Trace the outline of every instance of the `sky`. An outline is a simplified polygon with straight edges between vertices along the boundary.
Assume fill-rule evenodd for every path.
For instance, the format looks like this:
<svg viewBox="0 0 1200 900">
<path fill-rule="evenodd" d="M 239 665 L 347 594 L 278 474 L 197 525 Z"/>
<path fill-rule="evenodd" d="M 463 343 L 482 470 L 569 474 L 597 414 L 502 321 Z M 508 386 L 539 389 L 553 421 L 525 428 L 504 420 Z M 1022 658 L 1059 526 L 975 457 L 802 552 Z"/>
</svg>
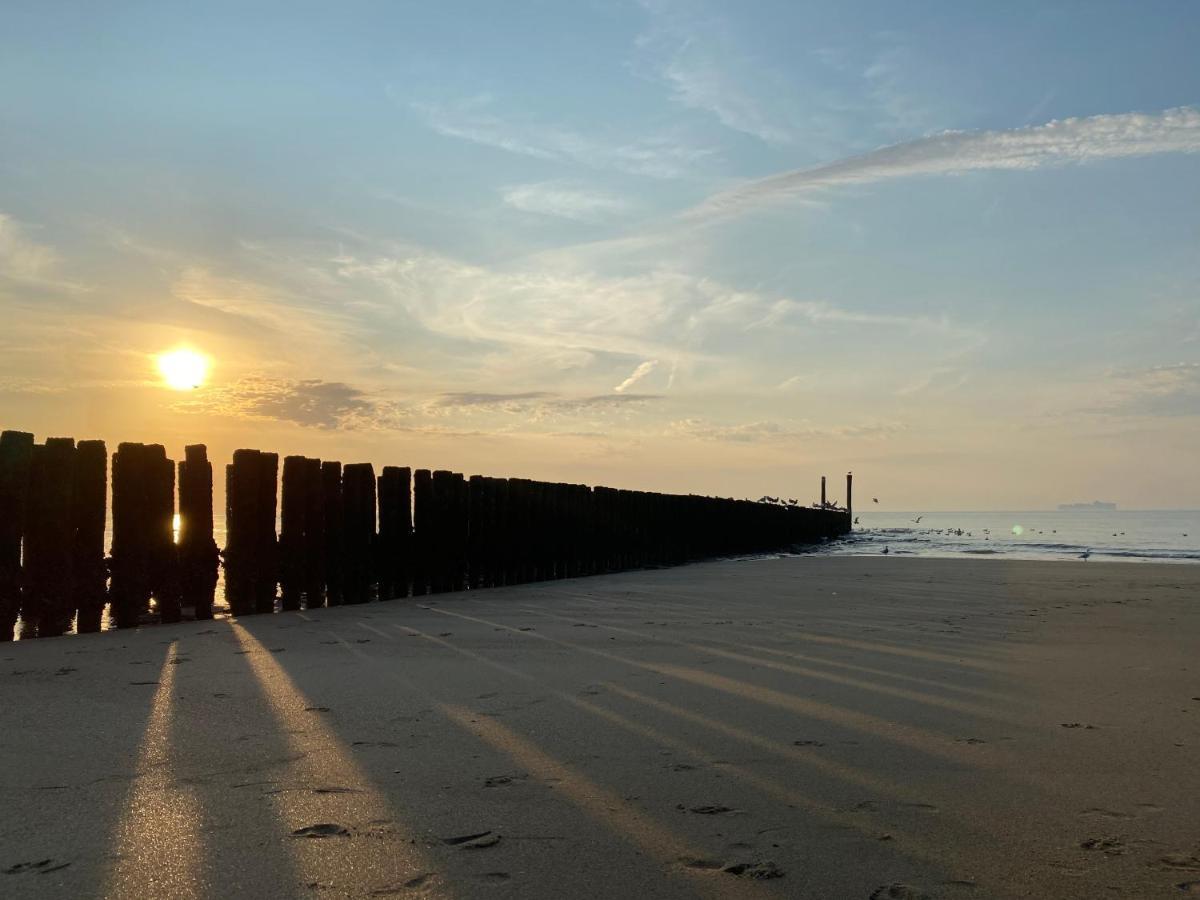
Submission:
<svg viewBox="0 0 1200 900">
<path fill-rule="evenodd" d="M 860 493 L 891 509 L 1031 509 L 1099 498 L 1138 508 L 1200 508 L 1200 4 L 1189 2 L 705 2 L 697 0 L 580 0 L 576 2 L 7 2 L 0 13 L 0 426 L 52 435 L 164 443 L 177 459 L 185 443 L 204 442 L 219 465 L 239 446 L 337 459 L 677 492 L 814 499 L 823 473 L 837 498 L 849 469 Z M 212 360 L 206 382 L 183 392 L 164 384 L 157 358 L 182 346 Z"/>
</svg>

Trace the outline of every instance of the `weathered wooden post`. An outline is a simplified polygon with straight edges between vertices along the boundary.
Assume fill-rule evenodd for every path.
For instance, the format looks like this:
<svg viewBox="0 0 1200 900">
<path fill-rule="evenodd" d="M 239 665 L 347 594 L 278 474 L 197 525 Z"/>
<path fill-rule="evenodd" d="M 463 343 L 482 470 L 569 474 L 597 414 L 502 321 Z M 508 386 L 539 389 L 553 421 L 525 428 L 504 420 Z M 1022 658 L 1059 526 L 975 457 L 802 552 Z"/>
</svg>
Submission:
<svg viewBox="0 0 1200 900">
<path fill-rule="evenodd" d="M 406 467 L 384 466 L 378 480 L 379 532 L 378 551 L 379 598 L 383 600 L 406 597 L 408 592 L 410 539 L 411 533 L 411 470 Z"/>
<path fill-rule="evenodd" d="M 257 545 L 256 523 L 259 498 L 260 454 L 258 450 L 240 449 L 234 452 L 232 463 L 227 466 L 226 505 L 226 545 L 224 553 L 225 577 L 225 591 L 231 614 L 237 617 L 255 612 L 255 577 Z"/>
<path fill-rule="evenodd" d="M 820 505 L 822 509 L 827 508 L 826 481 L 826 476 L 822 475 L 820 479 Z"/>
<path fill-rule="evenodd" d="M 847 518 L 852 527 L 853 522 L 852 503 L 852 490 L 853 476 L 852 472 L 848 472 L 846 478 L 846 510 Z"/>
<path fill-rule="evenodd" d="M 431 549 L 431 588 L 434 594 L 450 590 L 453 551 L 452 544 L 452 523 L 454 501 L 453 473 L 447 470 L 437 470 L 432 473 L 432 533 L 433 541 Z"/>
<path fill-rule="evenodd" d="M 263 614 L 274 613 L 279 573 L 279 555 L 276 528 L 278 505 L 279 459 L 277 453 L 261 452 L 258 457 L 259 473 L 257 487 L 259 492 L 256 509 L 255 533 L 256 537 L 256 558 L 254 600 L 255 612 Z"/>
<path fill-rule="evenodd" d="M 71 529 L 73 542 L 71 571 L 73 581 L 72 604 L 77 611 L 76 631 L 80 633 L 96 632 L 100 630 L 104 606 L 107 600 L 107 573 L 104 542 L 107 506 L 108 458 L 104 442 L 97 440 L 79 441 L 75 451 L 72 491 Z"/>
<path fill-rule="evenodd" d="M 148 512 L 150 586 L 161 621 L 169 623 L 181 621 L 181 612 L 177 549 L 174 534 L 175 494 L 175 463 L 167 458 L 165 448 L 160 444 L 146 446 L 145 493 Z"/>
<path fill-rule="evenodd" d="M 305 505 L 304 515 L 305 527 L 303 542 L 303 586 L 306 608 L 313 609 L 324 605 L 325 588 L 324 517 L 324 489 L 322 471 L 322 463 L 319 459 L 305 458 L 302 467 L 302 475 L 305 485 L 304 491 Z"/>
<path fill-rule="evenodd" d="M 44 444 L 34 446 L 30 471 L 29 491 L 23 552 L 23 574 L 22 619 L 38 637 L 62 635 L 70 626 L 71 618 L 73 536 L 71 531 L 72 517 L 72 492 L 75 446 L 72 438 L 48 438 Z"/>
<path fill-rule="evenodd" d="M 118 628 L 135 627 L 148 608 L 151 589 L 150 555 L 152 519 L 147 497 L 148 457 L 146 445 L 124 441 L 112 456 L 112 512 L 113 524 L 110 565 L 110 597 L 113 620 Z"/>
<path fill-rule="evenodd" d="M 343 509 L 342 467 L 340 462 L 324 461 L 321 465 L 324 548 L 323 556 L 325 572 L 326 602 L 328 606 L 341 605 L 343 596 L 343 576 L 344 570 L 342 545 Z"/>
<path fill-rule="evenodd" d="M 30 470 L 33 455 L 34 439 L 32 434 L 10 430 L 0 433 L 0 641 L 12 641 L 21 601 L 21 549 L 25 526 Z"/>
<path fill-rule="evenodd" d="M 344 602 L 351 605 L 368 602 L 373 571 L 372 560 L 375 533 L 376 515 L 375 476 L 371 463 L 347 464 L 343 470 L 343 516 Z"/>
<path fill-rule="evenodd" d="M 412 566 L 412 596 L 426 595 L 429 591 L 431 575 L 435 520 L 434 516 L 432 474 L 429 470 L 420 469 L 413 471 L 413 543 Z"/>
<path fill-rule="evenodd" d="M 296 610 L 300 608 L 306 573 L 306 551 L 305 536 L 307 528 L 306 517 L 308 506 L 307 492 L 309 488 L 305 468 L 305 457 L 292 455 L 284 459 L 282 475 L 281 518 L 279 537 L 281 608 L 285 610 Z"/>
<path fill-rule="evenodd" d="M 213 470 L 204 444 L 185 446 L 185 459 L 178 464 L 178 481 L 180 526 L 178 544 L 181 600 L 183 605 L 192 607 L 196 620 L 207 620 L 213 618 L 213 605 L 219 570 L 219 553 L 214 537 L 213 498 Z"/>
</svg>

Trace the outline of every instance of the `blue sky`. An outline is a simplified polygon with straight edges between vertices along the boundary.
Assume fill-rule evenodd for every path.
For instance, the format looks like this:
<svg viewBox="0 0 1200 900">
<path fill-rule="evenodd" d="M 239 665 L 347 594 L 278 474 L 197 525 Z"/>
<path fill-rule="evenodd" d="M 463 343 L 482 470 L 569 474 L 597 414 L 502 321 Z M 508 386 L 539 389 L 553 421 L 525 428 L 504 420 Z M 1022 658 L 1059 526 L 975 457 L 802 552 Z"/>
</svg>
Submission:
<svg viewBox="0 0 1200 900">
<path fill-rule="evenodd" d="M 1200 479 L 1186 477 L 1200 445 L 1200 8 L 1191 2 L 1034 4 L 594 2 L 570 3 L 6 3 L 0 33 L 0 302 L 0 424 L 49 433 L 263 448 L 545 478 L 727 494 L 810 493 L 817 476 L 853 469 L 897 508 L 1027 507 L 1100 497 L 1133 506 L 1200 506 Z M 183 343 L 213 357 L 212 381 L 184 397 L 164 389 L 154 374 L 155 355 Z"/>
</svg>

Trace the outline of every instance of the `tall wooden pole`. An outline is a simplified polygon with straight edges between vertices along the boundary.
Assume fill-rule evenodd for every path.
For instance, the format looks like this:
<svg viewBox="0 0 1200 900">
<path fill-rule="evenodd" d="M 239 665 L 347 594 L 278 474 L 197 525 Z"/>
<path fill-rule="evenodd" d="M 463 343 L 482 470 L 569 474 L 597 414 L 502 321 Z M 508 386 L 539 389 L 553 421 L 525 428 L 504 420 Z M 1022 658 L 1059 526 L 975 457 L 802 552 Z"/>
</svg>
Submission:
<svg viewBox="0 0 1200 900">
<path fill-rule="evenodd" d="M 853 521 L 852 489 L 853 479 L 853 472 L 848 472 L 846 478 L 846 513 L 849 526 L 852 527 Z"/>
<path fill-rule="evenodd" d="M 23 580 L 22 619 L 40 637 L 61 635 L 71 626 L 73 537 L 72 532 L 72 499 L 75 447 L 72 438 L 48 438 L 44 444 L 33 447 L 23 555 Z"/>
</svg>

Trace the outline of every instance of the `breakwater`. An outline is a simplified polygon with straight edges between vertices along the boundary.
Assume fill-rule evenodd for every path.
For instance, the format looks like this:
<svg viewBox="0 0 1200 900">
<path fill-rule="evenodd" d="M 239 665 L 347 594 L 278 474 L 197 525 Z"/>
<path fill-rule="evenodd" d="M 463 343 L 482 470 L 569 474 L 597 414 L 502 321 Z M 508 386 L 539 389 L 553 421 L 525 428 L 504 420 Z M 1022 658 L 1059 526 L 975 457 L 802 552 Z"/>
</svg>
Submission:
<svg viewBox="0 0 1200 900">
<path fill-rule="evenodd" d="M 0 432 L 0 640 L 10 640 L 19 615 L 25 637 L 99 631 L 106 611 L 115 628 L 212 617 L 218 579 L 223 566 L 225 597 L 233 616 L 391 599 L 678 564 L 705 558 L 776 551 L 843 535 L 850 530 L 850 476 L 845 510 L 823 500 L 811 507 L 764 497 L 761 501 L 648 492 L 411 468 L 311 459 L 246 449 L 236 451 L 224 470 L 226 546 L 219 549 L 213 535 L 213 467 L 203 444 L 189 445 L 178 463 L 158 444 L 120 443 L 110 459 L 103 441 L 49 438 L 40 444 L 27 432 Z M 112 523 L 110 548 L 103 547 L 110 494 Z"/>
</svg>

